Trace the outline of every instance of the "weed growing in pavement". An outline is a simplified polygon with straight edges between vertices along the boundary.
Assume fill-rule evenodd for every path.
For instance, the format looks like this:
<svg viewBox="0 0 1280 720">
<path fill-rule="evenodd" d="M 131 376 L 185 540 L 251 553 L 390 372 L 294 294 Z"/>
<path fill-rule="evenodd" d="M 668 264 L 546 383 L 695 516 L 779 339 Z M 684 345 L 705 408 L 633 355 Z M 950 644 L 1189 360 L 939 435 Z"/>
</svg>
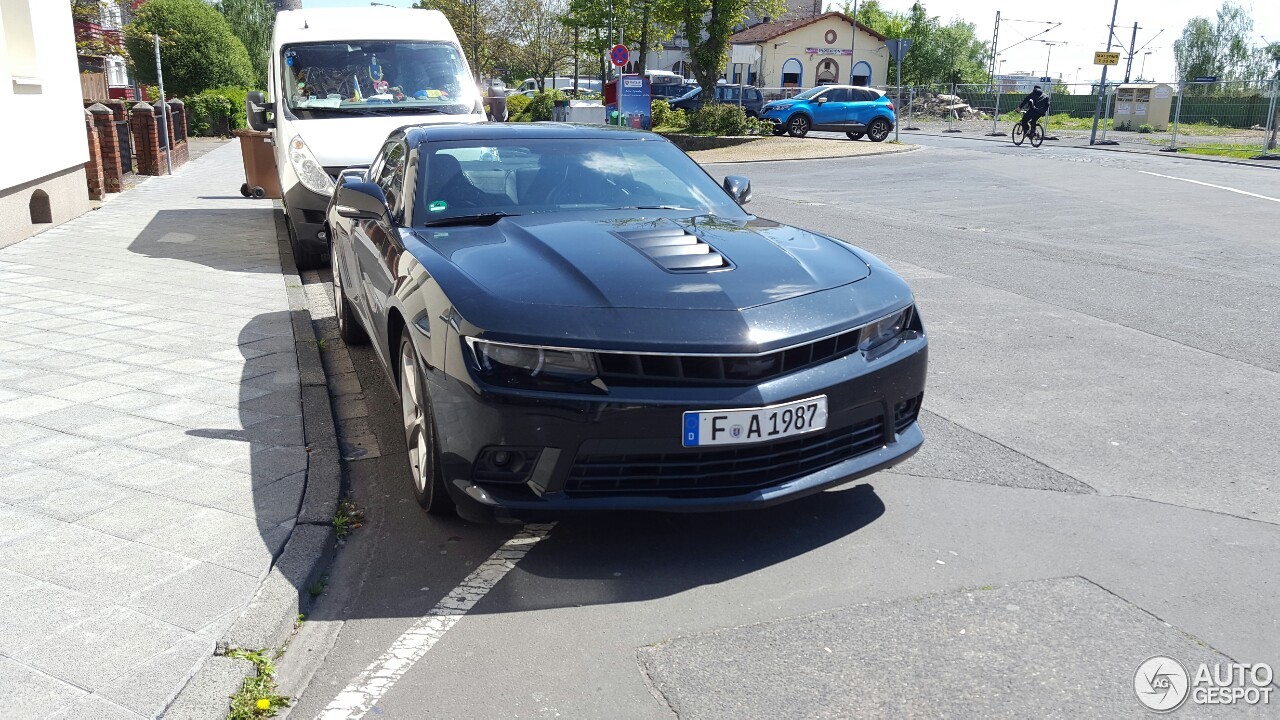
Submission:
<svg viewBox="0 0 1280 720">
<path fill-rule="evenodd" d="M 318 597 L 326 590 L 328 577 L 326 573 L 320 577 L 320 579 L 308 586 L 307 589 L 312 598 Z"/>
<path fill-rule="evenodd" d="M 333 523 L 338 539 L 344 539 L 353 530 L 361 527 L 364 519 L 364 511 L 356 506 L 354 502 L 348 498 L 339 501 L 338 506 L 333 519 Z"/>
<path fill-rule="evenodd" d="M 275 669 L 272 659 L 267 656 L 266 651 L 249 651 L 238 649 L 226 653 L 228 657 L 246 659 L 254 665 L 257 674 L 246 678 L 237 692 L 231 696 L 231 707 L 227 720 L 252 720 L 274 717 L 280 708 L 289 706 L 290 699 L 276 692 Z"/>
</svg>

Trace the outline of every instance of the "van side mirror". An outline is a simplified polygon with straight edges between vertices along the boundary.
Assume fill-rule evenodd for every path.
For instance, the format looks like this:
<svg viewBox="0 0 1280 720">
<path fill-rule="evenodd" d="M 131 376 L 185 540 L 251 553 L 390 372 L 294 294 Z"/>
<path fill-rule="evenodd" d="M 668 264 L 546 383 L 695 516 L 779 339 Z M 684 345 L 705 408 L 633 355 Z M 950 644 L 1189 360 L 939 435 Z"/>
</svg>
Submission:
<svg viewBox="0 0 1280 720">
<path fill-rule="evenodd" d="M 373 183 L 358 181 L 349 181 L 337 186 L 334 202 L 336 212 L 343 217 L 353 219 L 385 220 L 389 213 L 386 198 L 379 186 Z"/>
<path fill-rule="evenodd" d="M 268 119 L 268 106 L 263 91 L 251 91 L 246 94 L 246 117 L 250 128 L 256 131 L 265 131 L 275 126 L 274 119 Z"/>
<path fill-rule="evenodd" d="M 749 179 L 744 176 L 725 176 L 723 183 L 723 187 L 739 205 L 744 205 L 750 202 L 752 193 Z"/>
</svg>

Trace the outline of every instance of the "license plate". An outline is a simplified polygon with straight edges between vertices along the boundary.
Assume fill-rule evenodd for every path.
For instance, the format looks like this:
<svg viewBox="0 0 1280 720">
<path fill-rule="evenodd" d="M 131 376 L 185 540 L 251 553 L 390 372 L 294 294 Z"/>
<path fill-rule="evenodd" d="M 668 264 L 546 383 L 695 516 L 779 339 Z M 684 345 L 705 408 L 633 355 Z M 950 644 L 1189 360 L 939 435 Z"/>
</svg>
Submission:
<svg viewBox="0 0 1280 720">
<path fill-rule="evenodd" d="M 760 443 L 825 429 L 827 421 L 827 399 L 824 395 L 803 400 L 759 408 L 683 412 L 683 429 L 682 444 L 687 447 Z"/>
</svg>

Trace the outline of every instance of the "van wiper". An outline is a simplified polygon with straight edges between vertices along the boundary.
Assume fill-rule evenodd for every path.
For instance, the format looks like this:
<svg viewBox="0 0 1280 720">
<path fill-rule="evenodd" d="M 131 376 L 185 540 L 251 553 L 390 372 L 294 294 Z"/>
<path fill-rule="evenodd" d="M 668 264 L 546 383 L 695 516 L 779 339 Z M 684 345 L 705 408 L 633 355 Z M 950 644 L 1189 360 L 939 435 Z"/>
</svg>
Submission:
<svg viewBox="0 0 1280 720">
<path fill-rule="evenodd" d="M 504 218 L 517 216 L 521 213 L 509 213 L 498 211 L 467 215 L 463 215 L 431 220 L 421 223 L 421 227 L 433 227 L 463 225 L 490 225 Z"/>
</svg>

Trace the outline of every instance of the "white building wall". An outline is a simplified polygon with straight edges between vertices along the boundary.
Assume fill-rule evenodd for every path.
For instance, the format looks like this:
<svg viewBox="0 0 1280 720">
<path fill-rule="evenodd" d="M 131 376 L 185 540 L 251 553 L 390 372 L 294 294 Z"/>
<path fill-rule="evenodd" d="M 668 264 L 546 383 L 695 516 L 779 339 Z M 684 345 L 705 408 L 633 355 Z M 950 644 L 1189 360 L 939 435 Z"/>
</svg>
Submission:
<svg viewBox="0 0 1280 720">
<path fill-rule="evenodd" d="M 0 164 L 0 242 L 27 236 L 44 228 L 31 226 L 27 211 L 30 194 L 42 188 L 49 196 L 54 225 L 87 210 L 88 198 L 83 168 L 89 157 L 71 10 L 66 0 L 0 0 L 0 36 L 6 41 L 0 47 L 0 157 L 5 158 Z M 78 183 L 69 176 L 77 175 Z"/>
</svg>

